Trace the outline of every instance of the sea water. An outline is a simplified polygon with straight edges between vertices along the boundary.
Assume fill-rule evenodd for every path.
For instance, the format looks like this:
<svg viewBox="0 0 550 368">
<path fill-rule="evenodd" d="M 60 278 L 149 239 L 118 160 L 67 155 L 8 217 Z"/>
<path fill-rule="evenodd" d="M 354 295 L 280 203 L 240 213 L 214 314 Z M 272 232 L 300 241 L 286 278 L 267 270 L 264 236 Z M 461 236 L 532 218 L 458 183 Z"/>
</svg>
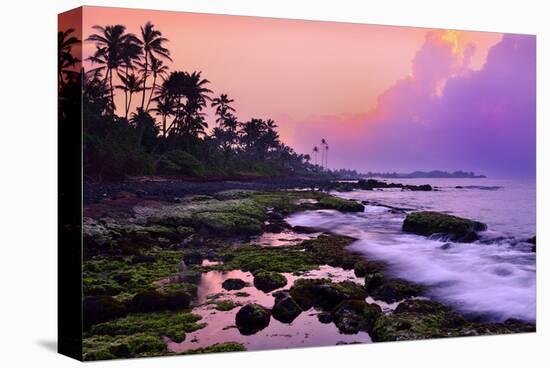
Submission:
<svg viewBox="0 0 550 368">
<path fill-rule="evenodd" d="M 343 193 L 331 193 L 344 198 L 366 202 L 365 211 L 360 213 L 345 213 L 329 210 L 303 212 L 291 216 L 287 221 L 292 225 L 312 226 L 360 239 L 351 245 L 352 249 L 363 253 L 367 258 L 386 261 L 393 276 L 429 286 L 428 296 L 452 306 L 468 317 L 489 321 L 503 321 L 510 318 L 534 321 L 536 317 L 536 253 L 531 251 L 532 245 L 525 241 L 535 235 L 536 221 L 535 180 L 455 179 L 396 179 L 387 181 L 409 184 L 429 184 L 438 188 L 434 191 L 425 192 L 403 191 L 396 189 L 365 191 L 359 190 Z M 488 230 L 481 233 L 481 240 L 471 243 L 455 243 L 444 240 L 403 233 L 401 229 L 406 214 L 418 210 L 439 211 L 484 222 L 488 225 Z"/>
</svg>

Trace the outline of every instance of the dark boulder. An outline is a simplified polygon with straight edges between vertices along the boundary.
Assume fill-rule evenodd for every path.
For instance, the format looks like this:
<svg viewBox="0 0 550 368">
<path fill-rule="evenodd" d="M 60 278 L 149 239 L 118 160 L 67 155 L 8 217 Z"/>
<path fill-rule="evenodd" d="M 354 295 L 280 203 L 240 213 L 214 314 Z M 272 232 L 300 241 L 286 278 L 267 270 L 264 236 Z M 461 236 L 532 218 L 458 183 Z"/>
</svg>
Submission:
<svg viewBox="0 0 550 368">
<path fill-rule="evenodd" d="M 279 293 L 276 298 L 274 306 L 272 312 L 274 318 L 279 321 L 285 323 L 290 323 L 296 319 L 302 312 L 300 307 L 289 294 L 285 292 L 286 293 Z"/>
<path fill-rule="evenodd" d="M 391 303 L 415 296 L 417 296 L 423 292 L 423 287 L 418 285 L 413 284 L 401 279 L 393 278 L 395 279 L 388 279 L 382 280 L 380 284 L 376 287 L 369 287 L 369 294 L 372 298 L 386 302 Z"/>
<path fill-rule="evenodd" d="M 177 291 L 166 293 L 162 293 L 155 290 L 147 290 L 149 291 L 144 291 L 137 294 L 129 301 L 128 306 L 131 312 L 153 312 L 167 310 L 177 310 L 187 308 L 190 302 L 190 296 L 188 293 L 181 291 Z"/>
<path fill-rule="evenodd" d="M 154 263 L 156 262 L 156 258 L 154 256 L 146 255 L 134 255 L 131 260 L 132 265 L 133 264 L 146 263 Z"/>
<path fill-rule="evenodd" d="M 232 278 L 225 280 L 222 284 L 223 289 L 230 291 L 235 290 L 239 290 L 243 288 L 248 285 L 246 282 L 240 279 Z"/>
<path fill-rule="evenodd" d="M 487 226 L 480 222 L 451 215 L 436 212 L 426 211 L 410 213 L 404 221 L 402 231 L 427 236 L 437 234 L 452 241 L 461 242 L 471 242 L 479 239 L 477 232 L 486 230 Z"/>
<path fill-rule="evenodd" d="M 270 319 L 270 314 L 268 310 L 262 306 L 258 304 L 247 304 L 238 311 L 236 315 L 236 325 L 240 332 L 244 335 L 252 335 L 265 328 L 269 325 Z"/>
<path fill-rule="evenodd" d="M 288 282 L 285 276 L 279 273 L 267 271 L 260 271 L 255 273 L 253 282 L 255 287 L 260 290 L 266 293 L 270 292 L 276 289 L 284 287 Z"/>
<path fill-rule="evenodd" d="M 92 325 L 115 319 L 125 317 L 128 313 L 127 307 L 124 304 L 109 296 L 90 296 L 83 299 L 83 325 L 84 329 L 88 329 Z"/>
<path fill-rule="evenodd" d="M 183 260 L 186 265 L 198 265 L 202 264 L 204 257 L 202 253 L 198 251 L 192 251 L 184 254 L 183 259 Z"/>
<path fill-rule="evenodd" d="M 327 279 L 299 279 L 294 284 L 290 290 L 290 294 L 300 307 L 305 311 L 315 306 L 327 310 L 331 309 L 342 301 L 352 299 L 363 300 L 367 297 L 367 293 L 364 287 L 351 281 L 346 281 L 338 283 L 334 283 Z"/>
<path fill-rule="evenodd" d="M 362 300 L 348 300 L 341 303 L 332 310 L 332 317 L 341 334 L 356 334 L 360 331 L 370 332 L 376 321 L 382 314 L 381 308 L 375 304 L 369 304 Z"/>
</svg>

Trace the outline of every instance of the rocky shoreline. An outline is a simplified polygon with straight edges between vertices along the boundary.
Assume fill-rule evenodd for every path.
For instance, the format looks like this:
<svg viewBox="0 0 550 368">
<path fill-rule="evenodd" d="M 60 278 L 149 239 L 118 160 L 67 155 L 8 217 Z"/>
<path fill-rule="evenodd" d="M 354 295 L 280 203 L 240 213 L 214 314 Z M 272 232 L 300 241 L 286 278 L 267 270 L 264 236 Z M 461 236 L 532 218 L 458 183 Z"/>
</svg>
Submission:
<svg viewBox="0 0 550 368">
<path fill-rule="evenodd" d="M 176 191 L 160 192 L 173 184 L 164 185 L 147 187 L 147 195 L 139 195 L 144 186 L 122 185 L 87 189 L 93 199 L 84 208 L 85 259 L 83 272 L 84 302 L 84 353 L 87 360 L 180 354 L 234 351 L 270 347 L 268 340 L 257 346 L 258 334 L 271 329 L 282 331 L 307 323 L 315 331 L 334 329 L 335 341 L 317 342 L 314 334 L 300 338 L 310 340 L 312 346 L 340 343 L 390 341 L 535 331 L 534 324 L 514 320 L 494 324 L 468 320 L 447 306 L 426 298 L 426 287 L 392 277 L 385 263 L 369 259 L 346 248 L 356 239 L 320 231 L 314 228 L 291 227 L 284 218 L 295 212 L 320 209 L 360 213 L 365 207 L 360 203 L 335 197 L 321 191 L 305 190 L 277 191 L 268 186 L 259 190 L 256 182 L 251 187 L 226 190 L 227 184 L 211 183 L 200 190 L 192 185 L 179 183 Z M 482 223 L 447 215 L 427 212 L 409 214 L 403 226 L 404 231 L 428 236 L 436 234 L 460 241 L 470 241 L 484 228 Z M 253 237 L 284 232 L 294 234 L 296 239 L 283 246 L 268 246 L 254 243 Z M 299 187 L 296 182 L 288 182 L 284 189 Z M 222 336 L 220 341 L 211 341 L 211 334 Z M 112 193 L 104 200 L 101 192 Z M 309 182 L 313 187 L 322 185 Z"/>
</svg>

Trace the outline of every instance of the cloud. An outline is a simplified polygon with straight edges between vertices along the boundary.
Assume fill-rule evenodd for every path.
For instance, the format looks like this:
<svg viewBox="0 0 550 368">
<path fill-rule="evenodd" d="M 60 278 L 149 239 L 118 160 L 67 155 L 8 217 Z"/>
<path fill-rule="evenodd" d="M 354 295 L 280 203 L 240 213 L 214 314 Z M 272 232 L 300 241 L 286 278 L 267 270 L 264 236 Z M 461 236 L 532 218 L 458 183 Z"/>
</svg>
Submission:
<svg viewBox="0 0 550 368">
<path fill-rule="evenodd" d="M 300 126 L 296 133 L 303 137 L 314 128 L 316 135 L 325 135 L 335 143 L 337 151 L 333 153 L 333 163 L 338 166 L 355 167 L 362 170 L 384 170 L 407 171 L 421 169 L 472 170 L 498 176 L 533 176 L 535 172 L 535 37 L 522 35 L 504 35 L 501 41 L 490 49 L 484 66 L 479 70 L 470 69 L 469 64 L 475 50 L 474 45 L 459 45 L 452 32 L 440 31 L 427 32 L 424 44 L 418 51 L 412 61 L 412 74 L 398 81 L 379 96 L 376 108 L 366 116 L 346 118 L 320 117 Z"/>
</svg>

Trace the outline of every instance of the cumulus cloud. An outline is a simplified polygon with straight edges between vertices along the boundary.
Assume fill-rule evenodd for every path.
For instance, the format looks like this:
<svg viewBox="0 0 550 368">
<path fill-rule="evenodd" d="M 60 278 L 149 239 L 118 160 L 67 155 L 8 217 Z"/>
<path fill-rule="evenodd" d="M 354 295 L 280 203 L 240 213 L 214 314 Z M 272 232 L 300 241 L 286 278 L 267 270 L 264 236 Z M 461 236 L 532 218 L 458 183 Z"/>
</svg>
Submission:
<svg viewBox="0 0 550 368">
<path fill-rule="evenodd" d="M 379 96 L 377 107 L 366 116 L 336 119 L 327 117 L 315 120 L 315 130 L 330 137 L 330 127 L 339 126 L 349 134 L 333 134 L 338 151 L 334 156 L 334 164 L 339 166 L 356 167 L 362 170 L 387 170 L 406 171 L 420 169 L 472 170 L 498 176 L 533 176 L 535 171 L 535 37 L 523 35 L 504 35 L 501 41 L 490 49 L 485 65 L 479 70 L 469 69 L 469 61 L 475 51 L 474 45 L 467 45 L 461 49 L 440 30 L 427 33 L 424 43 L 412 61 L 412 73 L 395 84 Z"/>
</svg>

